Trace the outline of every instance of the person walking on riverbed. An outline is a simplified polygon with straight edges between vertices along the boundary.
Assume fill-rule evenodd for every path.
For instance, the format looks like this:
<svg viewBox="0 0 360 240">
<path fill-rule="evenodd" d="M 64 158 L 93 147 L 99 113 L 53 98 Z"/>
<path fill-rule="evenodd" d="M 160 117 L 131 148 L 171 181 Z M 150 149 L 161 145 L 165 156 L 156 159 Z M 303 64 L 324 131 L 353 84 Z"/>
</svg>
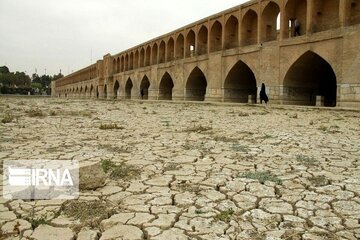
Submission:
<svg viewBox="0 0 360 240">
<path fill-rule="evenodd" d="M 262 83 L 262 85 L 260 93 L 260 104 L 261 102 L 261 105 L 264 100 L 265 104 L 267 104 L 269 100 L 267 95 L 266 92 L 266 88 L 264 83 Z"/>
</svg>

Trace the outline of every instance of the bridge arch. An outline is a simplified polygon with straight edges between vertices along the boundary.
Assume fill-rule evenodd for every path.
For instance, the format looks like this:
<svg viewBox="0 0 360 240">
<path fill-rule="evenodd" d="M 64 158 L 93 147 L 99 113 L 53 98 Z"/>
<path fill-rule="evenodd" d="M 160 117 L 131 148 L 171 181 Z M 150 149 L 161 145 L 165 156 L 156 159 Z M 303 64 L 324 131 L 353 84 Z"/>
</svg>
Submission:
<svg viewBox="0 0 360 240">
<path fill-rule="evenodd" d="M 131 94 L 133 86 L 133 82 L 132 82 L 131 78 L 128 78 L 128 79 L 125 85 L 125 99 L 131 99 Z"/>
<path fill-rule="evenodd" d="M 134 54 L 132 51 L 130 54 L 129 66 L 129 70 L 133 70 L 134 60 Z"/>
<path fill-rule="evenodd" d="M 140 90 L 143 90 L 144 94 L 143 99 L 146 100 L 148 99 L 148 95 L 150 84 L 150 82 L 147 76 L 145 74 L 141 82 L 140 86 Z"/>
<path fill-rule="evenodd" d="M 192 57 L 194 55 L 195 49 L 195 32 L 192 30 L 190 30 L 187 35 L 186 38 L 186 39 L 185 56 L 188 57 Z"/>
<path fill-rule="evenodd" d="M 198 33 L 197 40 L 198 38 L 197 44 L 198 42 L 198 49 L 197 54 L 200 55 L 207 54 L 208 50 L 208 29 L 203 25 L 202 25 Z"/>
<path fill-rule="evenodd" d="M 124 70 L 124 56 L 121 56 L 120 67 L 121 65 L 120 71 L 123 72 Z"/>
<path fill-rule="evenodd" d="M 253 101 L 256 102 L 257 94 L 257 84 L 254 72 L 251 69 L 246 63 L 240 60 L 232 67 L 225 79 L 224 84 L 224 101 L 229 102 L 234 102 L 247 103 L 250 95 Z"/>
<path fill-rule="evenodd" d="M 311 51 L 307 51 L 294 62 L 286 73 L 283 84 L 284 88 L 283 94 L 285 103 L 297 105 L 308 105 L 312 106 L 316 105 L 316 96 L 322 96 L 324 99 L 323 105 L 329 107 L 335 107 L 337 99 L 337 80 L 336 75 L 331 65 L 323 58 L 319 55 Z"/>
<path fill-rule="evenodd" d="M 140 63 L 139 64 L 140 68 L 144 67 L 145 59 L 145 52 L 144 48 L 141 48 L 140 53 Z"/>
<path fill-rule="evenodd" d="M 116 80 L 113 87 L 114 93 L 114 98 L 118 98 L 118 97 L 120 86 L 119 82 Z"/>
<path fill-rule="evenodd" d="M 166 53 L 165 48 L 165 42 L 162 40 L 159 46 L 159 58 L 158 62 L 160 63 L 164 63 L 165 61 L 165 56 L 166 58 L 165 51 Z"/>
<path fill-rule="evenodd" d="M 120 59 L 118 56 L 116 66 L 116 73 L 119 73 L 120 71 Z"/>
<path fill-rule="evenodd" d="M 222 50 L 222 26 L 220 22 L 216 20 L 212 26 L 210 33 L 210 52 L 213 52 Z"/>
<path fill-rule="evenodd" d="M 91 83 L 90 90 L 90 97 L 92 97 L 94 89 L 93 85 Z"/>
<path fill-rule="evenodd" d="M 318 32 L 327 30 L 332 28 L 336 28 L 340 26 L 339 15 L 339 0 L 317 0 L 315 3 L 315 11 L 314 28 L 314 32 Z"/>
<path fill-rule="evenodd" d="M 116 65 L 117 67 L 116 63 L 116 59 L 113 59 L 112 72 L 115 73 L 117 72 Z"/>
<path fill-rule="evenodd" d="M 145 60 L 145 66 L 150 66 L 151 56 L 151 47 L 149 46 L 148 45 L 146 49 Z"/>
<path fill-rule="evenodd" d="M 158 47 L 157 43 L 154 43 L 154 44 L 152 48 L 152 59 L 151 64 L 153 65 L 158 63 Z"/>
<path fill-rule="evenodd" d="M 242 46 L 252 45 L 257 43 L 258 31 L 258 17 L 257 13 L 253 10 L 249 9 L 244 16 L 242 20 L 242 35 L 241 33 L 242 39 Z"/>
<path fill-rule="evenodd" d="M 284 38 L 288 38 L 294 36 L 294 20 L 297 18 L 300 24 L 300 34 L 302 35 L 306 33 L 307 19 L 307 0 L 288 0 L 288 1 L 285 6 L 285 23 L 282 25 L 286 28 L 282 29 Z"/>
<path fill-rule="evenodd" d="M 356 0 L 352 0 L 350 4 L 350 25 L 359 24 L 360 24 L 360 2 Z"/>
<path fill-rule="evenodd" d="M 129 56 L 127 53 L 125 56 L 125 67 L 124 71 L 128 71 L 129 69 Z"/>
<path fill-rule="evenodd" d="M 108 91 L 107 86 L 107 84 L 105 84 L 103 90 L 103 94 L 104 92 L 103 98 L 105 98 L 106 99 L 108 95 L 107 89 Z"/>
<path fill-rule="evenodd" d="M 280 13 L 280 8 L 278 4 L 272 1 L 270 1 L 266 6 L 263 11 L 262 16 L 262 40 L 263 42 L 276 40 L 277 38 L 277 20 Z"/>
<path fill-rule="evenodd" d="M 231 15 L 226 22 L 225 27 L 225 41 L 224 48 L 227 49 L 235 48 L 239 46 L 239 24 L 238 20 L 235 16 Z"/>
<path fill-rule="evenodd" d="M 174 52 L 175 48 L 174 39 L 171 37 L 170 37 L 167 43 L 167 56 L 166 61 L 172 61 L 174 58 Z"/>
<path fill-rule="evenodd" d="M 134 64 L 134 68 L 137 69 L 139 66 L 139 52 L 137 49 L 135 52 Z"/>
<path fill-rule="evenodd" d="M 184 58 L 184 36 L 181 34 L 179 34 L 176 41 L 176 48 L 175 52 L 176 56 L 176 59 L 180 59 Z"/>
<path fill-rule="evenodd" d="M 198 101 L 204 101 L 205 99 L 207 85 L 207 81 L 205 76 L 203 72 L 197 67 L 195 67 L 190 74 L 187 80 L 185 90 L 185 100 Z"/>
<path fill-rule="evenodd" d="M 86 84 L 84 92 L 84 96 L 87 97 L 88 93 L 88 86 Z"/>
<path fill-rule="evenodd" d="M 160 81 L 159 88 L 159 95 L 158 99 L 161 100 L 172 100 L 172 90 L 174 86 L 174 83 L 172 78 L 168 72 L 165 72 Z"/>
</svg>

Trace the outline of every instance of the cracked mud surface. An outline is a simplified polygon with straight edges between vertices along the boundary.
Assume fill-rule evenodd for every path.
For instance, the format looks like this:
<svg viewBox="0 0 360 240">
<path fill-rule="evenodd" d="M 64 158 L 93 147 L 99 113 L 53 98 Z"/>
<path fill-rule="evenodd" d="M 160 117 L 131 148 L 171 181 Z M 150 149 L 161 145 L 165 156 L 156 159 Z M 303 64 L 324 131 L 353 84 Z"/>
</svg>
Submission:
<svg viewBox="0 0 360 240">
<path fill-rule="evenodd" d="M 360 239 L 360 112 L 278 106 L 265 107 L 238 105 L 152 102 L 77 100 L 72 99 L 0 98 L 0 120 L 10 114 L 14 119 L 9 123 L 0 123 L 0 160 L 37 159 L 75 159 L 81 161 L 110 161 L 116 165 L 129 166 L 140 171 L 127 177 L 108 177 L 105 186 L 92 191 L 81 191 L 80 202 L 96 202 L 105 207 L 99 214 L 95 211 L 86 220 L 72 217 L 66 214 L 64 201 L 56 200 L 29 201 L 0 199 L 0 239 L 214 239 Z M 99 129 L 107 124 L 116 125 L 118 129 Z M 41 113 L 31 115 L 34 110 Z"/>
</svg>

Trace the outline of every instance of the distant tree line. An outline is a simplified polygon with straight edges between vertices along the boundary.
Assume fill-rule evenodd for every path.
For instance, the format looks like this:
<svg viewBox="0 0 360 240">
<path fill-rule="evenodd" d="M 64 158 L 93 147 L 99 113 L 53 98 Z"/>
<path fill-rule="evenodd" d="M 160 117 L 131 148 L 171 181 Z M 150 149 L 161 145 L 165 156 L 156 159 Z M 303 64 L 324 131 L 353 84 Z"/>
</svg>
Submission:
<svg viewBox="0 0 360 240">
<path fill-rule="evenodd" d="M 8 67 L 4 66 L 0 66 L 0 94 L 22 94 L 26 95 L 30 92 L 31 95 L 40 94 L 51 94 L 51 81 L 56 80 L 64 76 L 60 73 L 52 76 L 46 75 L 40 76 L 36 74 L 32 74 L 32 78 L 23 72 L 10 72 Z"/>
</svg>

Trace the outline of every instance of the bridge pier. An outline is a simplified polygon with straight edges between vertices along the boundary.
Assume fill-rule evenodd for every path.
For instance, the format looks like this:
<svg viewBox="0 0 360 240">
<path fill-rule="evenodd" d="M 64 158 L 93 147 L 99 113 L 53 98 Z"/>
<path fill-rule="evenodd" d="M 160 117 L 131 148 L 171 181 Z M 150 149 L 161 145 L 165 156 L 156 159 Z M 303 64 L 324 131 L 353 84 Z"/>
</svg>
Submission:
<svg viewBox="0 0 360 240">
<path fill-rule="evenodd" d="M 150 89 L 149 87 L 148 92 L 148 100 L 158 100 L 158 98 L 159 90 L 155 89 Z"/>
<path fill-rule="evenodd" d="M 222 102 L 223 100 L 223 93 L 222 89 L 218 89 L 214 88 L 216 89 L 208 89 L 206 94 L 205 97 L 205 101 L 210 102 Z"/>
</svg>

